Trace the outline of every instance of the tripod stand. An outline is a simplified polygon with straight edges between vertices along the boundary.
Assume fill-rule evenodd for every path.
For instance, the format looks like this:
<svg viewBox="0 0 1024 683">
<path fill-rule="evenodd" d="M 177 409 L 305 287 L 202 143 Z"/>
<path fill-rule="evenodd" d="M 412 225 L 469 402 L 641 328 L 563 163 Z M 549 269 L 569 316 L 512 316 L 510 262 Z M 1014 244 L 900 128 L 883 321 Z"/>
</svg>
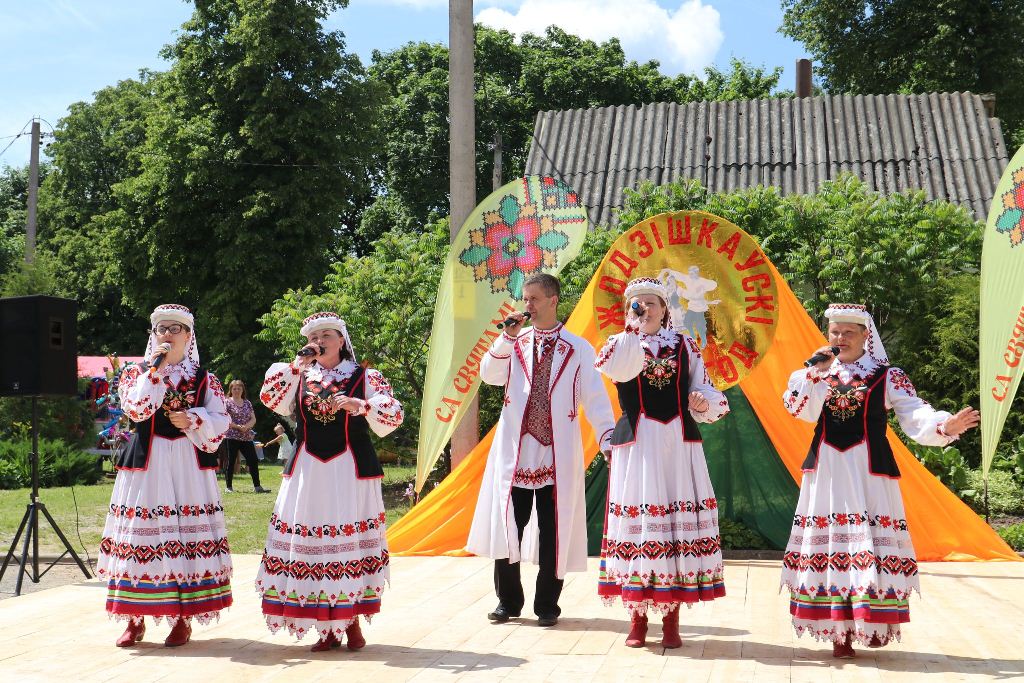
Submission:
<svg viewBox="0 0 1024 683">
<path fill-rule="evenodd" d="M 87 579 L 92 577 L 88 569 L 76 553 L 56 522 L 50 514 L 43 502 L 39 498 L 39 471 L 37 408 L 37 397 L 33 395 L 31 424 L 32 434 L 32 450 L 30 454 L 32 487 L 28 506 L 0 570 L 0 581 L 15 554 L 15 549 L 24 531 L 24 536 L 20 560 L 16 560 L 19 566 L 19 572 L 16 584 L 15 595 L 20 596 L 24 578 L 27 573 L 32 583 L 38 583 L 43 576 L 68 554 L 74 559 Z M 53 561 L 40 574 L 39 563 L 39 517 L 40 512 L 44 515 L 66 550 Z M 31 574 L 27 565 L 30 542 L 32 547 L 31 560 Z"/>
</svg>

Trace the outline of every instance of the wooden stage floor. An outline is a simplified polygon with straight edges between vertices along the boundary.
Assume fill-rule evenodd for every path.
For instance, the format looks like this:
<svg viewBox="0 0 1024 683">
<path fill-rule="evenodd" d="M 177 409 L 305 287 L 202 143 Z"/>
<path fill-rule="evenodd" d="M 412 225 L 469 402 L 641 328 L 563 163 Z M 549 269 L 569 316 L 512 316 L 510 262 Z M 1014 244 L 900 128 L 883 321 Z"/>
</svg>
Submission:
<svg viewBox="0 0 1024 683">
<path fill-rule="evenodd" d="M 569 575 L 561 601 L 564 616 L 555 628 L 539 628 L 531 617 L 493 626 L 485 618 L 494 605 L 491 562 L 476 558 L 393 558 L 392 588 L 384 593 L 383 612 L 364 630 L 369 646 L 357 654 L 344 649 L 310 654 L 311 637 L 297 644 L 285 632 L 273 636 L 266 630 L 252 584 L 259 557 L 235 556 L 235 604 L 216 624 L 195 626 L 192 643 L 179 649 L 162 647 L 168 628 L 148 623 L 147 641 L 129 650 L 112 645 L 124 627 L 108 620 L 103 610 L 104 586 L 94 580 L 0 601 L 0 669 L 3 681 L 209 681 L 219 683 L 231 681 L 455 681 L 728 681 L 867 681 L 1024 680 L 1024 563 L 928 563 L 921 566 L 923 598 L 912 598 L 910 624 L 904 629 L 902 642 L 881 650 L 859 650 L 856 660 L 832 660 L 830 646 L 805 638 L 797 640 L 789 625 L 787 598 L 778 593 L 779 562 L 726 561 L 727 598 L 682 611 L 683 648 L 667 651 L 659 646 L 660 624 L 652 624 L 653 643 L 640 650 L 623 647 L 628 625 L 624 609 L 604 607 L 595 595 L 596 559 L 586 574 Z M 527 564 L 523 580 L 531 587 L 536 571 Z"/>
</svg>

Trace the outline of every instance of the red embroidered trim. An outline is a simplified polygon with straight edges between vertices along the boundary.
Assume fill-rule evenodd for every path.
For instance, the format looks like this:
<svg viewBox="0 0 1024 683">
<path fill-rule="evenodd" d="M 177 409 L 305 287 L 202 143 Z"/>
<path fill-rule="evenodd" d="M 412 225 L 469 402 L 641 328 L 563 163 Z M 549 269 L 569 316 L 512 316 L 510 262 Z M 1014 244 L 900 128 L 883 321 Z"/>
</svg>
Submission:
<svg viewBox="0 0 1024 683">
<path fill-rule="evenodd" d="M 545 485 L 554 482 L 555 470 L 554 466 L 540 467 L 536 470 L 525 468 L 515 470 L 512 482 L 514 485 L 519 484 L 523 484 L 535 486 Z"/>
<path fill-rule="evenodd" d="M 612 502 L 608 503 L 608 512 L 610 516 L 634 518 L 641 516 L 662 517 L 681 512 L 690 513 L 717 509 L 717 498 L 707 498 L 698 502 L 685 500 L 674 501 L 664 505 L 653 504 L 623 505 Z"/>
<path fill-rule="evenodd" d="M 828 570 L 839 571 L 848 571 L 852 568 L 864 571 L 874 568 L 877 572 L 894 575 L 913 576 L 919 574 L 916 559 L 891 555 L 881 556 L 867 550 L 863 550 L 852 555 L 844 552 L 806 554 L 794 551 L 786 552 L 783 559 L 784 568 L 797 571 L 809 570 L 820 574 Z"/>
<path fill-rule="evenodd" d="M 335 538 L 341 536 L 351 536 L 355 534 L 384 528 L 386 521 L 386 513 L 382 511 L 375 517 L 361 521 L 336 525 L 325 524 L 321 525 L 305 525 L 296 523 L 291 524 L 283 520 L 275 513 L 270 520 L 270 527 L 281 534 L 291 534 L 307 538 Z"/>
</svg>

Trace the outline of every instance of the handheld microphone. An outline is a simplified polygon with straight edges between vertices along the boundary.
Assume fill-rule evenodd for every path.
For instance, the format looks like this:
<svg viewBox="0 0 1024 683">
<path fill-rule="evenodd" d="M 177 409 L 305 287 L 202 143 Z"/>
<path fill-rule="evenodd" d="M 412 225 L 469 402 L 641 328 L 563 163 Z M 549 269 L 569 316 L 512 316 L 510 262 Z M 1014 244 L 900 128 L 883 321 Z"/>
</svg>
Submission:
<svg viewBox="0 0 1024 683">
<path fill-rule="evenodd" d="M 633 301 L 630 306 L 634 314 L 638 317 L 642 316 L 646 309 L 639 301 Z"/>
<path fill-rule="evenodd" d="M 502 329 L 507 326 L 511 326 L 517 322 L 515 319 L 510 316 L 496 326 L 498 329 Z M 529 312 L 524 312 L 522 321 L 524 322 L 532 317 Z"/>
<path fill-rule="evenodd" d="M 154 369 L 158 369 L 164 360 L 167 354 L 170 350 L 170 345 L 165 343 L 159 346 L 157 350 L 161 350 L 162 352 L 150 366 L 150 367 Z"/>
<path fill-rule="evenodd" d="M 804 362 L 805 367 L 810 367 L 829 359 L 829 356 L 823 353 L 817 353 Z M 836 346 L 831 346 L 830 350 L 834 356 L 839 356 L 840 348 Z"/>
<path fill-rule="evenodd" d="M 307 346 L 300 350 L 297 355 L 300 357 L 306 357 L 319 355 L 323 355 L 325 351 L 324 347 L 317 345 L 317 348 L 311 348 Z"/>
</svg>

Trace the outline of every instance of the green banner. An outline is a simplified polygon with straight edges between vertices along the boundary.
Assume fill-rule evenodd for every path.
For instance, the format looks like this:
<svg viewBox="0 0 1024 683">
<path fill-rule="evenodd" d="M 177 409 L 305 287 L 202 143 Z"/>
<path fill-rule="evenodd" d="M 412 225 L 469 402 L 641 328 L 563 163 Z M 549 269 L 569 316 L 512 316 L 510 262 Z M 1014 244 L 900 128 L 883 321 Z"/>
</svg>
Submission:
<svg viewBox="0 0 1024 683">
<path fill-rule="evenodd" d="M 980 399 L 982 442 L 982 474 L 987 477 L 1005 421 L 1020 383 L 1024 352 L 1024 148 L 1020 148 L 1009 163 L 996 189 L 985 229 L 981 266 L 979 340 L 980 368 Z"/>
<path fill-rule="evenodd" d="M 454 239 L 439 286 L 428 357 L 418 441 L 416 488 L 419 492 L 479 387 L 479 363 L 499 333 L 497 325 L 516 309 L 514 304 L 521 299 L 523 282 L 531 275 L 542 273 L 556 274 L 578 253 L 589 226 L 585 210 L 576 192 L 559 180 L 543 176 L 525 176 L 497 189 L 474 209 Z"/>
</svg>

